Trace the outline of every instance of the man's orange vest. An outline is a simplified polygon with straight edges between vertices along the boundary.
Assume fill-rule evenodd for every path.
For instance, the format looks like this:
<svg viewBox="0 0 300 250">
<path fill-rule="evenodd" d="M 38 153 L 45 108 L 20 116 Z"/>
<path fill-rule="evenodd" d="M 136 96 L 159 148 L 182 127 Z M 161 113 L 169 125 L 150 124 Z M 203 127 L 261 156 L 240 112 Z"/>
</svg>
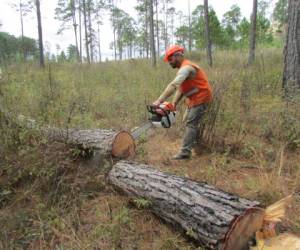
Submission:
<svg viewBox="0 0 300 250">
<path fill-rule="evenodd" d="M 206 75 L 204 71 L 197 65 L 185 59 L 182 63 L 181 67 L 188 65 L 193 66 L 196 70 L 196 76 L 195 78 L 190 80 L 188 79 L 183 82 L 180 86 L 180 89 L 183 94 L 186 95 L 186 103 L 189 108 L 196 106 L 201 104 L 210 102 L 212 99 L 212 89 L 209 83 Z M 191 95 L 188 94 L 191 93 Z"/>
</svg>

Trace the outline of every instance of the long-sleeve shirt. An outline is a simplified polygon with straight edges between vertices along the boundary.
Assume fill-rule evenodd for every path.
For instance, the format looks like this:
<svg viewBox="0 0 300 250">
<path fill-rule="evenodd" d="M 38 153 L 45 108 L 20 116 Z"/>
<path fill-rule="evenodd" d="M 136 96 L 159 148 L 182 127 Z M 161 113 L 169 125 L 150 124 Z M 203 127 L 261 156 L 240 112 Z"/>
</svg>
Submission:
<svg viewBox="0 0 300 250">
<path fill-rule="evenodd" d="M 188 65 L 181 67 L 178 71 L 175 78 L 170 82 L 164 91 L 159 98 L 159 100 L 163 101 L 165 100 L 174 93 L 176 89 L 179 89 L 180 85 L 187 79 L 193 79 L 196 75 L 197 73 L 195 68 L 189 65 Z"/>
</svg>

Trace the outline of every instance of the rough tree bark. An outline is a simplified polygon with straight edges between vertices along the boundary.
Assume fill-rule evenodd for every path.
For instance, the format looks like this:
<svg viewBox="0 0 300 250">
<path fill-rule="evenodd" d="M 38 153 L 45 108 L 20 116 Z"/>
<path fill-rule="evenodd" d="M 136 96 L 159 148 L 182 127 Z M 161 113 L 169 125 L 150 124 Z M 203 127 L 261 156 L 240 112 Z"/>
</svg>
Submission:
<svg viewBox="0 0 300 250">
<path fill-rule="evenodd" d="M 288 26 L 286 38 L 286 42 L 284 52 L 284 62 L 283 83 L 283 87 L 287 93 L 294 92 L 295 88 L 300 89 L 300 0 L 289 0 L 288 17 Z"/>
<path fill-rule="evenodd" d="M 264 214 L 264 210 L 259 207 L 259 203 L 255 201 L 251 201 L 222 191 L 212 186 L 202 183 L 198 183 L 191 180 L 166 173 L 161 172 L 144 164 L 140 164 L 126 161 L 120 161 L 113 167 L 108 176 L 111 183 L 129 195 L 150 201 L 152 211 L 158 216 L 170 223 L 182 229 L 203 246 L 213 249 L 244 249 L 255 232 L 261 228 Z"/>
<path fill-rule="evenodd" d="M 15 128 L 25 128 L 29 130 L 33 129 L 39 131 L 50 140 L 64 143 L 75 146 L 90 153 L 99 158 L 108 157 L 113 157 L 121 159 L 132 159 L 135 154 L 135 144 L 133 136 L 129 133 L 125 131 L 118 131 L 110 129 L 88 129 L 84 130 L 76 129 L 64 129 L 52 127 L 40 127 L 35 120 L 26 117 L 22 115 L 14 116 L 2 107 L 0 105 L 0 124 L 9 124 Z"/>
<path fill-rule="evenodd" d="M 111 156 L 124 159 L 128 158 L 132 158 L 135 154 L 135 145 L 134 140 L 128 132 L 124 131 L 120 131 L 100 129 L 79 130 L 75 129 L 69 129 L 47 128 L 42 130 L 49 139 L 66 143 L 91 152 L 104 156 Z"/>
</svg>

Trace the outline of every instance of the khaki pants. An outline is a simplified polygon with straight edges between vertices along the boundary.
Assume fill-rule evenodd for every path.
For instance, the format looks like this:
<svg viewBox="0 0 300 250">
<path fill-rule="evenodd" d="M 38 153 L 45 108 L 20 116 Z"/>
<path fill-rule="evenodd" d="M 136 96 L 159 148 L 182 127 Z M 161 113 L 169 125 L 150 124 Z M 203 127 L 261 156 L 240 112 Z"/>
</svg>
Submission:
<svg viewBox="0 0 300 250">
<path fill-rule="evenodd" d="M 191 153 L 192 148 L 196 141 L 199 133 L 199 125 L 207 108 L 208 104 L 201 104 L 194 107 L 190 108 L 187 109 L 183 117 L 185 124 L 186 127 L 184 136 L 181 149 L 181 153 L 185 155 L 190 155 Z"/>
</svg>

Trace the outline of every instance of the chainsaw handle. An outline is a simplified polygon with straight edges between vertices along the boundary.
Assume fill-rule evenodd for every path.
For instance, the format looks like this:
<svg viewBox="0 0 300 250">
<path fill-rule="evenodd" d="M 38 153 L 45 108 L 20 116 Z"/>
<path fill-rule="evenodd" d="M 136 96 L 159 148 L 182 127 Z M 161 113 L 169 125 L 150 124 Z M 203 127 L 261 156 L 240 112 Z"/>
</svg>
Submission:
<svg viewBox="0 0 300 250">
<path fill-rule="evenodd" d="M 157 113 L 156 112 L 156 109 L 159 107 L 156 105 L 150 104 L 152 105 L 146 105 L 146 107 L 148 111 L 149 112 L 153 114 Z"/>
<path fill-rule="evenodd" d="M 160 108 L 161 104 L 162 105 L 165 107 L 161 109 L 172 111 L 175 111 L 176 110 L 176 106 L 175 103 L 167 102 L 163 102 L 165 103 L 157 104 L 158 105 L 154 104 L 146 105 L 147 107 L 147 109 L 150 113 L 150 110 L 154 110 L 158 108 Z"/>
</svg>

